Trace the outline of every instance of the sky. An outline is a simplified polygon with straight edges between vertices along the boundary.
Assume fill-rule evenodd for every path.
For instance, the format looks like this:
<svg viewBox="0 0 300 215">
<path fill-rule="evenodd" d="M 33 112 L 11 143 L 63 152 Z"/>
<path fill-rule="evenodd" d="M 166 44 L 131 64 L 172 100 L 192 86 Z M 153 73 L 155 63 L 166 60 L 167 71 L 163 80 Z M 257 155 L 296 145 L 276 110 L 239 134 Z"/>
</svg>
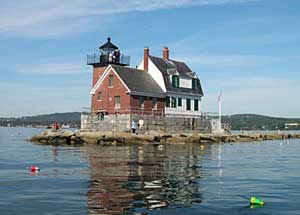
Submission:
<svg viewBox="0 0 300 215">
<path fill-rule="evenodd" d="M 222 114 L 252 113 L 283 117 L 300 117 L 300 30 L 299 26 L 300 14 L 300 0 L 294 0 L 124 0 L 120 1 L 104 0 L 45 0 L 41 1 L 31 0 L 0 0 L 0 117 L 15 117 L 60 112 L 81 111 L 90 106 L 90 92 L 92 81 L 92 67 L 86 65 L 86 54 L 98 53 L 98 47 L 106 42 L 108 36 L 112 37 L 112 42 L 120 48 L 122 53 L 131 56 L 131 66 L 135 67 L 143 57 L 143 48 L 148 45 L 151 55 L 162 56 L 163 46 L 169 47 L 171 59 L 185 61 L 200 79 L 205 94 L 201 103 L 203 112 L 217 112 L 218 93 L 222 90 Z"/>
</svg>

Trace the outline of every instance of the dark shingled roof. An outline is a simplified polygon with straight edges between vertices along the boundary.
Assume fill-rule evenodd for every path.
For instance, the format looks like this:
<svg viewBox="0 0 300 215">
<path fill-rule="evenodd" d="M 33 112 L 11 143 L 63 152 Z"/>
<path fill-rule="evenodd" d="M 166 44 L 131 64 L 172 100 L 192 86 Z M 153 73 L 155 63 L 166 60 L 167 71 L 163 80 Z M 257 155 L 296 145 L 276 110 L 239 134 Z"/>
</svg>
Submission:
<svg viewBox="0 0 300 215">
<path fill-rule="evenodd" d="M 111 65 L 130 90 L 132 95 L 146 95 L 158 97 L 165 97 L 165 95 L 163 91 L 153 78 L 146 71 L 133 68 L 116 65 Z"/>
<path fill-rule="evenodd" d="M 176 70 L 178 73 L 180 77 L 187 78 L 191 78 L 195 77 L 191 69 L 183 62 L 171 60 L 165 60 L 162 58 L 155 57 L 153 56 L 149 56 L 151 60 L 155 65 L 161 72 L 162 73 L 166 88 L 167 91 L 172 92 L 179 92 L 191 94 L 197 94 L 197 96 L 203 96 L 203 92 L 200 81 L 201 80 L 197 79 L 195 89 L 183 88 L 182 87 L 176 88 L 172 86 L 168 72 L 168 70 L 171 71 Z"/>
<path fill-rule="evenodd" d="M 118 49 L 118 47 L 112 43 L 111 44 L 111 39 L 109 36 L 107 39 L 107 42 L 98 48 L 103 50 L 105 51 L 108 50 L 113 50 Z"/>
</svg>

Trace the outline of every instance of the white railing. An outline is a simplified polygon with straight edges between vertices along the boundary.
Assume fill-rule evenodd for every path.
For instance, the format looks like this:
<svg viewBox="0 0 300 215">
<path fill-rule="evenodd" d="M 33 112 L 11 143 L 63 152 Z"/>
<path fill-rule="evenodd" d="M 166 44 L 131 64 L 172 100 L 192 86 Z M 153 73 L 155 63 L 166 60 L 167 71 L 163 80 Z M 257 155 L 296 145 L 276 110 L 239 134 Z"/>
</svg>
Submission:
<svg viewBox="0 0 300 215">
<path fill-rule="evenodd" d="M 163 116 L 165 115 L 164 110 L 152 109 L 135 108 L 129 109 L 115 108 L 115 112 L 113 113 L 109 113 L 110 115 L 115 114 L 115 115 L 119 114 L 123 114 L 140 115 L 148 115 L 159 116 Z M 101 111 L 100 113 L 100 111 L 89 113 L 82 113 L 82 115 L 100 115 L 102 111 L 103 112 L 106 114 L 107 114 L 105 110 Z"/>
<path fill-rule="evenodd" d="M 109 113 L 112 114 L 123 114 L 140 115 L 144 115 L 163 116 L 182 117 L 190 117 L 188 118 L 195 117 L 201 117 L 207 119 L 217 118 L 218 117 L 218 113 L 212 112 L 191 112 L 187 113 L 173 112 L 155 109 L 150 110 L 148 109 L 138 108 L 126 109 L 116 108 L 114 113 Z M 93 113 L 84 112 L 86 113 L 82 113 L 82 115 L 98 115 L 101 113 L 97 112 L 91 112 Z M 102 111 L 105 112 L 105 110 Z"/>
<path fill-rule="evenodd" d="M 108 55 L 110 54 L 101 54 L 103 55 L 98 54 L 95 54 L 91 55 L 87 55 L 87 64 L 90 65 L 104 63 L 115 63 L 125 65 L 130 65 L 130 56 L 120 55 L 121 56 L 117 58 L 113 58 Z"/>
</svg>

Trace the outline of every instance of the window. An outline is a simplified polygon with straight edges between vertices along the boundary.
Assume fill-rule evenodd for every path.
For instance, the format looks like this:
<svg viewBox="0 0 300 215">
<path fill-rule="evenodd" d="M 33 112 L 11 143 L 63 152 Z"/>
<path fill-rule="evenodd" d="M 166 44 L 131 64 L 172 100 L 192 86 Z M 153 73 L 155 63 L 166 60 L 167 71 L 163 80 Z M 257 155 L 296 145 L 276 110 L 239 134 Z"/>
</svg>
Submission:
<svg viewBox="0 0 300 215">
<path fill-rule="evenodd" d="M 192 79 L 192 89 L 196 89 L 196 82 L 197 80 L 196 79 Z"/>
<path fill-rule="evenodd" d="M 172 86 L 178 88 L 179 86 L 179 76 L 177 75 L 172 75 Z"/>
<path fill-rule="evenodd" d="M 140 108 L 142 108 L 143 110 L 144 106 L 144 97 L 140 96 L 142 97 L 139 97 L 139 104 Z"/>
<path fill-rule="evenodd" d="M 102 92 L 98 92 L 98 101 L 102 101 Z"/>
<path fill-rule="evenodd" d="M 109 75 L 109 87 L 112 87 L 114 84 L 114 76 L 113 75 Z"/>
<path fill-rule="evenodd" d="M 167 96 L 166 99 L 166 107 L 170 107 L 170 97 Z"/>
<path fill-rule="evenodd" d="M 152 98 L 152 109 L 156 110 L 157 108 L 157 98 Z"/>
<path fill-rule="evenodd" d="M 120 101 L 120 96 L 115 96 L 114 99 L 115 105 L 115 109 L 120 109 L 120 104 L 121 106 Z"/>
<path fill-rule="evenodd" d="M 172 108 L 176 108 L 177 104 L 176 98 L 174 97 L 172 97 L 171 104 Z"/>
<path fill-rule="evenodd" d="M 199 104 L 197 99 L 195 99 L 194 102 L 194 110 L 197 111 L 198 111 L 199 107 L 198 106 Z"/>
<path fill-rule="evenodd" d="M 178 98 L 178 107 L 181 107 L 182 105 L 182 98 Z"/>
<path fill-rule="evenodd" d="M 190 99 L 186 99 L 186 110 L 191 110 L 191 100 Z"/>
</svg>

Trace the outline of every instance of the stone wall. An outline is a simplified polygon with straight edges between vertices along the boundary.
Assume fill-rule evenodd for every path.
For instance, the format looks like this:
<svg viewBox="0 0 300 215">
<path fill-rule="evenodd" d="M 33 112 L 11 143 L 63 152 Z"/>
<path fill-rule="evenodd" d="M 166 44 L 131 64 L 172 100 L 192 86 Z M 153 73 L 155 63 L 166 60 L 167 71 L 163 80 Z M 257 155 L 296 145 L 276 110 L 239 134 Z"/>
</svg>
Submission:
<svg viewBox="0 0 300 215">
<path fill-rule="evenodd" d="M 116 131 L 114 132 L 121 131 L 129 131 L 130 129 L 130 114 L 115 115 L 115 114 L 104 115 L 104 119 L 101 119 L 100 115 L 96 116 L 88 115 L 81 115 L 81 130 L 86 131 Z"/>
<path fill-rule="evenodd" d="M 144 123 L 140 131 L 161 131 L 168 134 L 181 133 L 211 133 L 211 126 L 210 119 L 206 117 L 199 117 L 195 118 L 189 117 L 190 118 L 179 117 L 175 117 L 167 116 L 169 117 L 157 116 L 152 116 L 146 115 L 142 116 L 138 115 L 123 114 L 117 115 L 112 114 L 104 116 L 104 120 L 96 116 L 86 115 L 81 115 L 81 129 L 84 131 L 113 131 L 117 132 L 126 131 L 130 131 L 132 119 L 138 124 L 139 119 L 143 119 Z"/>
</svg>

